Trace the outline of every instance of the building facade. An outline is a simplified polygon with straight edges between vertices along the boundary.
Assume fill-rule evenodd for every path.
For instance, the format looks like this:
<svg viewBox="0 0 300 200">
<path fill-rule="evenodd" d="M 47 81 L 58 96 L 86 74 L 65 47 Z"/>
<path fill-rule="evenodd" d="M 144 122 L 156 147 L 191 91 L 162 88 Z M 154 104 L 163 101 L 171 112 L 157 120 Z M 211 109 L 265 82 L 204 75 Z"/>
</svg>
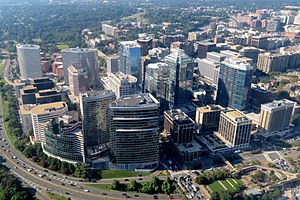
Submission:
<svg viewBox="0 0 300 200">
<path fill-rule="evenodd" d="M 292 101 L 285 99 L 281 100 L 278 100 L 280 101 L 275 100 L 272 102 L 264 104 L 261 105 L 261 109 L 260 118 L 259 123 L 260 121 L 259 127 L 260 131 L 265 132 L 273 132 L 283 130 L 288 128 L 290 124 L 293 114 L 296 103 Z"/>
<path fill-rule="evenodd" d="M 195 126 L 195 122 L 182 111 L 179 109 L 173 109 L 164 112 L 164 131 L 171 136 L 173 142 L 179 144 L 184 143 L 188 143 L 193 141 L 196 130 Z"/>
<path fill-rule="evenodd" d="M 81 113 L 83 124 L 83 129 L 85 145 L 86 147 L 90 147 L 105 144 L 109 142 L 109 113 L 108 108 L 109 104 L 113 102 L 116 98 L 115 93 L 109 90 L 102 90 L 100 91 L 89 91 L 80 95 L 80 103 Z"/>
<path fill-rule="evenodd" d="M 110 133 L 111 151 L 113 160 L 113 164 L 116 168 L 123 169 L 130 169 L 145 168 L 152 169 L 157 167 L 159 162 L 159 103 L 150 93 L 142 93 L 133 95 L 123 96 L 110 104 L 111 119 L 110 128 Z"/>
<path fill-rule="evenodd" d="M 62 52 L 62 57 L 64 73 L 64 80 L 67 85 L 69 81 L 68 72 L 68 67 L 73 66 L 78 69 L 82 68 L 85 69 L 88 75 L 89 82 L 89 86 L 94 84 L 97 83 L 97 79 L 99 72 L 98 66 L 97 51 L 96 49 L 86 48 L 73 48 L 69 49 L 64 49 Z"/>
<path fill-rule="evenodd" d="M 248 119 L 243 113 L 237 110 L 233 110 L 229 109 L 227 110 L 223 110 L 221 113 L 218 132 L 215 133 L 218 137 L 228 145 L 231 147 L 247 148 L 249 145 L 250 139 L 250 135 L 252 124 L 252 120 Z"/>
<path fill-rule="evenodd" d="M 220 72 L 218 86 L 217 102 L 221 105 L 225 107 L 230 107 L 236 109 L 243 110 L 247 108 L 248 101 L 249 97 L 249 93 L 251 85 L 253 71 L 253 67 L 249 63 L 241 61 L 238 59 L 227 58 L 225 61 L 221 62 L 220 68 Z"/>
<path fill-rule="evenodd" d="M 193 69 L 194 71 L 193 63 L 190 57 L 184 53 L 184 51 L 180 49 L 178 49 L 178 50 L 172 53 L 165 57 L 164 61 L 168 66 L 169 70 L 169 80 L 168 78 L 169 89 L 168 94 L 167 92 L 165 98 L 169 103 L 169 107 L 171 108 L 175 107 L 179 104 L 179 100 L 191 100 L 191 92 L 193 85 Z"/>
<path fill-rule="evenodd" d="M 288 68 L 289 58 L 289 57 L 290 56 L 279 53 L 275 53 L 267 52 L 268 53 L 263 53 L 259 54 L 258 58 L 257 67 L 262 71 L 266 73 L 275 72 L 283 72 Z"/>
<path fill-rule="evenodd" d="M 142 83 L 142 58 L 141 47 L 137 42 L 133 41 L 123 41 L 125 42 L 120 42 L 120 47 L 119 51 L 120 59 L 120 71 L 124 73 L 125 74 L 131 75 L 137 78 L 137 83 L 140 84 Z"/>
<path fill-rule="evenodd" d="M 47 155 L 72 164 L 75 164 L 79 162 L 85 162 L 84 143 L 83 135 L 81 127 L 81 123 L 76 121 L 70 120 L 71 116 L 65 115 L 60 117 L 52 119 L 52 120 L 46 123 L 45 134 L 45 143 L 42 145 L 43 151 Z"/>
<path fill-rule="evenodd" d="M 79 96 L 80 93 L 82 93 L 86 92 L 88 83 L 89 79 L 88 81 L 87 73 L 84 68 L 78 69 L 77 69 L 73 66 L 71 66 L 69 67 L 68 68 L 69 86 L 71 94 L 74 96 Z"/>
<path fill-rule="evenodd" d="M 195 120 L 199 130 L 201 131 L 212 130 L 217 129 L 219 125 L 221 111 L 225 109 L 222 106 L 218 105 L 208 105 L 206 106 L 197 108 L 196 113 L 196 118 Z"/>
<path fill-rule="evenodd" d="M 115 94 L 117 98 L 121 98 L 119 97 L 126 95 L 135 94 L 137 91 L 136 85 L 137 81 L 137 78 L 133 76 L 129 75 L 125 75 L 125 74 L 121 72 L 116 72 L 118 73 L 112 73 L 109 75 L 108 76 L 107 86 L 108 88 L 106 89 L 112 90 Z"/>
<path fill-rule="evenodd" d="M 51 119 L 67 114 L 68 110 L 68 105 L 64 102 L 54 102 L 56 103 L 51 103 L 38 105 L 35 107 L 31 109 L 31 115 L 33 128 L 34 136 L 34 141 L 40 143 L 44 143 L 45 141 L 45 123 L 50 121 Z"/>
<path fill-rule="evenodd" d="M 19 67 L 20 69 L 21 79 L 35 78 L 39 78 L 42 77 L 41 60 L 40 51 L 40 47 L 36 45 L 24 44 L 26 45 L 20 44 L 19 44 L 15 47 L 17 48 L 17 52 Z"/>
</svg>

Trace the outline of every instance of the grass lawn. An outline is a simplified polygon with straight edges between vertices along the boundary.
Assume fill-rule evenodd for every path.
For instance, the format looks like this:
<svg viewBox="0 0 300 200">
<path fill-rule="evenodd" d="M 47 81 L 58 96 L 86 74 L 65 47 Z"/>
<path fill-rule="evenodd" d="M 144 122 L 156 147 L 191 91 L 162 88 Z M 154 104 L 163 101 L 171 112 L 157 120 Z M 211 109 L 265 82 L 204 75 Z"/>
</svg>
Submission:
<svg viewBox="0 0 300 200">
<path fill-rule="evenodd" d="M 224 191 L 224 189 L 221 184 L 220 186 L 220 183 L 218 183 L 217 181 L 213 183 L 209 185 L 208 184 L 209 189 L 213 192 L 220 192 Z"/>
<path fill-rule="evenodd" d="M 57 44 L 56 47 L 60 50 L 66 49 L 70 47 L 69 46 L 68 44 L 59 43 L 61 44 Z"/>
<path fill-rule="evenodd" d="M 234 189 L 234 187 L 238 187 L 238 185 L 243 185 L 243 183 L 239 180 L 231 178 L 224 180 L 221 181 L 223 185 L 227 188 L 228 191 L 233 191 Z M 209 189 L 213 192 L 219 192 L 217 193 L 224 191 L 226 191 L 224 187 L 217 181 L 215 181 L 215 182 L 209 185 L 208 186 Z"/>
<path fill-rule="evenodd" d="M 47 194 L 51 200 L 66 200 L 69 199 L 63 196 L 60 196 L 60 195 L 48 192 Z"/>
<path fill-rule="evenodd" d="M 98 172 L 101 175 L 102 179 L 120 178 L 132 177 L 145 176 L 149 175 L 151 173 L 149 172 L 138 172 L 131 170 L 102 170 Z"/>
</svg>

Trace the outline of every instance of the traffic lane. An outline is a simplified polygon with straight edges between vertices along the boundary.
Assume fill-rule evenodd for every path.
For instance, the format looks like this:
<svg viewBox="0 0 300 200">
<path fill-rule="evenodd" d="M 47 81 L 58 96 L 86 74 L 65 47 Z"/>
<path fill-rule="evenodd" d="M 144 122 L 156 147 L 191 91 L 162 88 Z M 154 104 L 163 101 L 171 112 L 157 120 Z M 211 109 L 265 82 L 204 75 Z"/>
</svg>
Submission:
<svg viewBox="0 0 300 200">
<path fill-rule="evenodd" d="M 3 133 L 2 123 L 1 122 L 1 126 L 0 135 L 4 138 L 5 138 L 9 145 L 9 150 L 15 154 L 19 159 L 20 160 L 24 163 L 28 165 L 41 171 L 45 171 L 45 168 L 44 168 L 29 160 L 18 150 L 14 148 L 12 143 L 7 139 L 7 135 Z M 51 171 L 52 174 L 55 174 L 55 176 L 66 179 L 73 181 L 78 181 L 82 179 L 80 179 L 69 176 L 64 175 L 50 170 L 46 170 L 49 172 Z"/>
<path fill-rule="evenodd" d="M 51 182 L 49 182 L 44 179 L 34 175 L 25 169 L 21 167 L 16 166 L 16 164 L 6 155 L 4 155 L 6 159 L 6 164 L 7 162 L 9 167 L 10 166 L 12 170 L 24 177 L 25 177 L 40 186 L 36 189 L 40 190 L 45 189 L 47 188 L 52 190 L 53 191 L 57 191 L 65 194 L 68 193 L 72 196 L 76 197 L 77 198 L 90 199 L 92 200 L 101 198 L 110 199 L 123 199 L 121 195 L 119 195 L 120 197 L 115 196 L 111 197 L 107 195 L 101 195 L 99 194 L 99 190 L 96 192 L 94 192 L 98 194 L 95 194 L 91 192 L 86 192 L 82 191 L 78 188 L 76 188 L 76 189 L 71 186 L 67 186 L 57 185 Z M 2 154 L 3 156 L 3 152 L 1 152 Z"/>
</svg>

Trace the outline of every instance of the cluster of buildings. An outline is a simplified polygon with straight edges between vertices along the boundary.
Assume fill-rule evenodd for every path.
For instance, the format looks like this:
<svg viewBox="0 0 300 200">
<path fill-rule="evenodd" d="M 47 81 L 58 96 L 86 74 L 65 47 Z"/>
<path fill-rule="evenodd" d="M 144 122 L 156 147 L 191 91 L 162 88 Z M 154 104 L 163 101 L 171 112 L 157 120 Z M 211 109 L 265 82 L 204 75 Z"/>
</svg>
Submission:
<svg viewBox="0 0 300 200">
<path fill-rule="evenodd" d="M 300 64 L 300 54 L 297 48 L 286 47 L 291 44 L 289 39 L 277 34 L 283 23 L 291 24 L 297 22 L 297 16 L 292 22 L 290 17 L 281 22 L 281 16 L 262 9 L 253 14 L 234 16 L 228 24 L 222 23 L 215 25 L 216 35 L 212 35 L 210 31 L 189 32 L 187 39 L 183 34 L 163 35 L 157 38 L 152 34 L 140 34 L 136 40 L 118 42 L 117 53 L 106 55 L 94 48 L 77 48 L 65 49 L 60 54 L 52 54 L 47 71 L 38 46 L 30 45 L 17 45 L 21 79 L 15 81 L 15 87 L 20 106 L 20 114 L 24 132 L 28 131 L 29 127 L 33 128 L 32 142 L 41 144 L 44 152 L 48 155 L 71 163 L 84 162 L 90 163 L 92 168 L 111 169 L 141 169 L 152 170 L 159 166 L 161 143 L 165 143 L 183 163 L 187 164 L 200 161 L 202 155 L 232 153 L 249 148 L 251 134 L 260 134 L 266 136 L 279 134 L 288 129 L 297 104 L 287 99 L 274 100 L 252 85 L 255 70 L 260 70 L 266 73 L 298 68 Z M 117 28 L 107 24 L 102 24 L 102 31 L 109 37 L 118 38 L 124 33 Z M 248 26 L 254 28 L 263 28 L 267 31 L 262 33 L 251 30 L 238 30 Z M 105 58 L 104 68 L 99 66 L 98 56 Z M 226 30 L 230 36 L 225 35 Z"/>
</svg>

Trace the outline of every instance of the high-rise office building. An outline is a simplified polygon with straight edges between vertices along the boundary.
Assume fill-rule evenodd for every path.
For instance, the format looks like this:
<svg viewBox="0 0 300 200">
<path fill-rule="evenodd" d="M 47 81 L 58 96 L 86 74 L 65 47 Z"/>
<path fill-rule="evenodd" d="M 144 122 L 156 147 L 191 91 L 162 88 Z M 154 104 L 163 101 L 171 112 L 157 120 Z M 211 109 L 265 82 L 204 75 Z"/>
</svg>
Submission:
<svg viewBox="0 0 300 200">
<path fill-rule="evenodd" d="M 35 78 L 39 78 L 42 77 L 41 61 L 40 52 L 40 47 L 36 45 L 31 45 L 27 44 L 23 45 L 24 44 L 19 44 L 15 47 L 17 48 L 18 61 L 21 75 L 21 79 Z"/>
<path fill-rule="evenodd" d="M 261 105 L 261 108 L 259 129 L 264 132 L 272 132 L 282 130 L 288 128 L 290 124 L 294 110 L 294 106 L 297 104 L 295 102 L 285 99 L 281 100 L 275 100 L 272 102 L 264 104 Z"/>
<path fill-rule="evenodd" d="M 236 109 L 243 110 L 247 108 L 248 101 L 249 97 L 249 93 L 251 85 L 253 71 L 253 67 L 249 63 L 241 61 L 237 57 L 236 59 L 228 58 L 225 61 L 221 62 L 220 68 L 220 72 L 218 85 L 218 89 L 217 102 L 221 105 L 225 107 L 230 107 Z"/>
<path fill-rule="evenodd" d="M 81 127 L 81 123 L 74 120 L 70 115 L 64 115 L 58 118 L 55 118 L 46 123 L 45 134 L 45 142 L 46 143 L 42 144 L 43 152 L 49 156 L 70 163 L 75 164 L 79 162 L 85 162 L 84 144 L 83 135 Z"/>
<path fill-rule="evenodd" d="M 107 85 L 107 89 L 111 90 L 115 93 L 117 98 L 119 98 L 122 96 L 126 95 L 135 94 L 137 91 L 136 85 L 137 81 L 137 78 L 133 76 L 129 75 L 126 75 L 121 72 L 116 72 L 118 73 L 111 73 L 108 77 Z"/>
<path fill-rule="evenodd" d="M 150 93 L 144 93 L 140 94 L 136 94 L 127 96 L 123 96 L 110 104 L 111 118 L 110 139 L 112 158 L 113 156 L 113 163 L 116 168 L 126 169 L 147 168 L 154 168 L 158 166 L 159 160 L 159 103 Z"/>
<path fill-rule="evenodd" d="M 171 136 L 173 142 L 178 144 L 183 143 L 188 143 L 193 141 L 196 130 L 195 126 L 195 122 L 181 110 L 179 109 L 170 109 L 172 110 L 165 111 L 164 114 L 164 131 Z"/>
<path fill-rule="evenodd" d="M 238 148 L 245 148 L 249 146 L 250 139 L 250 135 L 252 124 L 252 120 L 248 119 L 243 113 L 237 110 L 227 109 L 228 110 L 223 110 L 221 113 L 218 132 L 215 132 L 216 136 L 218 137 L 228 145 L 231 147 Z"/>
<path fill-rule="evenodd" d="M 138 82 L 138 84 L 142 84 L 142 58 L 141 47 L 137 42 L 133 41 L 122 41 L 124 42 L 120 42 L 120 47 L 119 51 L 120 59 L 120 71 L 124 73 L 124 74 L 128 74 L 133 76 L 137 78 Z"/>
<path fill-rule="evenodd" d="M 194 71 L 193 63 L 190 57 L 184 53 L 184 51 L 180 49 L 177 50 L 165 57 L 165 62 L 168 66 L 169 70 L 169 80 L 168 78 L 169 86 L 169 91 L 167 95 L 166 93 L 166 98 L 169 103 L 170 107 L 172 108 L 180 103 L 179 100 L 190 100 L 191 98 L 191 92 L 193 84 L 193 69 Z"/>
<path fill-rule="evenodd" d="M 89 86 L 97 83 L 97 79 L 99 71 L 98 70 L 97 50 L 96 49 L 86 48 L 72 48 L 70 49 L 64 49 L 62 52 L 62 57 L 64 72 L 64 80 L 67 85 L 69 80 L 68 73 L 68 67 L 73 66 L 78 69 L 82 68 L 85 69 L 88 75 L 89 83 L 88 81 Z"/>
<path fill-rule="evenodd" d="M 220 67 L 220 62 L 224 61 L 226 57 L 225 55 L 215 52 L 208 52 L 206 58 L 200 59 L 199 58 L 197 59 L 199 71 L 200 75 L 202 76 L 213 85 L 218 85 L 219 73 Z"/>
<path fill-rule="evenodd" d="M 81 114 L 83 122 L 83 128 L 85 145 L 87 148 L 90 147 L 104 144 L 109 142 L 109 118 L 108 105 L 116 99 L 115 93 L 109 90 L 102 90 L 100 91 L 89 91 L 80 95 L 80 102 Z"/>
<path fill-rule="evenodd" d="M 34 137 L 34 141 L 44 143 L 45 141 L 45 123 L 50 121 L 51 119 L 67 114 L 68 110 L 68 105 L 64 102 L 54 102 L 56 103 L 51 103 L 38 105 L 35 107 L 31 109 L 31 115 L 33 127 Z"/>
<path fill-rule="evenodd" d="M 168 95 L 169 91 L 169 85 L 168 81 L 169 77 L 169 69 L 167 64 L 165 63 L 160 62 L 158 63 L 152 63 L 147 65 L 146 67 L 145 84 L 144 89 L 145 87 L 145 91 L 150 93 L 157 98 L 160 102 L 160 107 L 168 107 L 168 104 L 165 106 L 164 105 L 165 100 Z"/>
<path fill-rule="evenodd" d="M 89 79 L 88 81 L 87 73 L 84 68 L 78 69 L 77 69 L 73 66 L 71 66 L 69 67 L 68 68 L 69 86 L 71 94 L 74 96 L 79 96 L 80 93 L 82 93 L 86 92 L 88 83 Z"/>
<path fill-rule="evenodd" d="M 219 125 L 221 111 L 225 109 L 222 106 L 218 105 L 208 105 L 206 106 L 197 108 L 196 113 L 196 118 L 195 120 L 199 130 L 203 131 L 217 129 Z"/>
</svg>

